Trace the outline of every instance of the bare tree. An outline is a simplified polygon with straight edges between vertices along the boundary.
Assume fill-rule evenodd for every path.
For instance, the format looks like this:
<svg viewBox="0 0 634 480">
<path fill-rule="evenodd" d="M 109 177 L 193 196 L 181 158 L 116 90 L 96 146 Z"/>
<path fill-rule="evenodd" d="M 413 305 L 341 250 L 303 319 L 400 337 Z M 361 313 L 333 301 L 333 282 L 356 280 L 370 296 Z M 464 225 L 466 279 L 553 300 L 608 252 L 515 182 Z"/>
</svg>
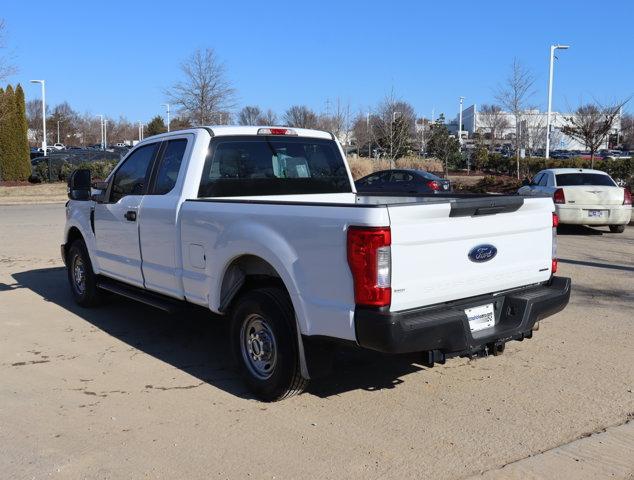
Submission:
<svg viewBox="0 0 634 480">
<path fill-rule="evenodd" d="M 408 103 L 396 97 L 392 90 L 383 100 L 378 107 L 375 115 L 371 116 L 371 132 L 373 137 L 380 146 L 385 149 L 385 153 L 389 156 L 391 162 L 400 157 L 406 154 L 411 147 L 415 139 L 415 122 L 416 116 L 413 107 Z"/>
<path fill-rule="evenodd" d="M 277 116 L 273 110 L 269 109 L 267 109 L 267 111 L 263 113 L 258 116 L 257 123 L 260 125 L 267 125 L 272 126 L 277 124 L 278 120 Z"/>
<path fill-rule="evenodd" d="M 238 125 L 248 125 L 253 126 L 258 125 L 261 114 L 260 108 L 256 106 L 245 106 L 238 114 Z"/>
<path fill-rule="evenodd" d="M 505 108 L 512 113 L 515 119 L 515 130 L 516 170 L 517 178 L 520 179 L 520 170 L 521 126 L 523 114 L 527 107 L 527 102 L 533 94 L 533 87 L 535 78 L 531 71 L 521 64 L 518 59 L 514 59 L 511 67 L 511 71 L 504 84 L 498 87 L 496 94 L 497 101 Z"/>
<path fill-rule="evenodd" d="M 358 113 L 352 123 L 352 135 L 354 139 L 354 142 L 358 150 L 359 155 L 367 154 L 371 158 L 372 138 L 370 131 L 370 119 L 369 114 Z"/>
<path fill-rule="evenodd" d="M 617 118 L 622 107 L 627 101 L 604 107 L 597 102 L 579 106 L 570 117 L 565 117 L 566 125 L 562 128 L 563 133 L 583 143 L 590 152 L 591 156 L 592 168 L 594 167 L 594 160 L 595 154 L 612 128 Z"/>
<path fill-rule="evenodd" d="M 496 141 L 506 129 L 508 129 L 510 125 L 507 114 L 502 109 L 500 106 L 493 104 L 482 104 L 478 113 L 478 123 L 481 124 L 484 131 L 480 134 L 490 134 L 489 152 L 491 152 L 495 149 Z"/>
<path fill-rule="evenodd" d="M 333 112 L 328 111 L 320 116 L 318 124 L 319 128 L 331 132 L 336 136 L 346 149 L 350 142 L 352 134 L 352 123 L 349 103 L 344 103 L 338 98 L 337 98 Z"/>
<path fill-rule="evenodd" d="M 0 83 L 10 76 L 16 73 L 17 69 L 12 63 L 9 54 L 1 54 L 2 51 L 6 49 L 5 37 L 6 27 L 5 21 L 2 19 L 0 19 Z"/>
<path fill-rule="evenodd" d="M 318 117 L 313 111 L 306 106 L 302 105 L 296 105 L 289 108 L 284 115 L 284 120 L 285 124 L 292 127 L 305 128 L 317 128 L 318 124 Z"/>
<path fill-rule="evenodd" d="M 173 85 L 166 93 L 171 103 L 179 106 L 182 114 L 193 119 L 202 125 L 212 123 L 218 118 L 218 114 L 232 109 L 235 105 L 235 90 L 227 78 L 224 64 L 218 58 L 214 50 L 210 48 L 202 50 L 198 49 L 186 60 L 180 66 L 181 70 L 184 75 L 184 80 Z"/>
</svg>

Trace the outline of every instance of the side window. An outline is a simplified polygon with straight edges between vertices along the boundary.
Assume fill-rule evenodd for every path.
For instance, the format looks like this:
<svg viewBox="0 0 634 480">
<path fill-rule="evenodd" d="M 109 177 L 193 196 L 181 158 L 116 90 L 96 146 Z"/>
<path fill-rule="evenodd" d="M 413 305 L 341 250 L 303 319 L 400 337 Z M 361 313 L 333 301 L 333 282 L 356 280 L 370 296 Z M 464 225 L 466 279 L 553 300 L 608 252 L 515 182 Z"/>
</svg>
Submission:
<svg viewBox="0 0 634 480">
<path fill-rule="evenodd" d="M 118 201 L 126 195 L 142 195 L 144 192 L 148 174 L 149 167 L 159 144 L 155 143 L 138 148 L 132 153 L 119 168 L 115 173 L 112 186 L 110 200 L 113 203 Z"/>
<path fill-rule="evenodd" d="M 174 140 L 169 140 L 163 154 L 161 162 L 156 175 L 155 184 L 151 194 L 162 195 L 170 192 L 174 187 L 176 182 L 187 145 L 187 139 L 176 139 Z"/>
<path fill-rule="evenodd" d="M 548 184 L 549 174 L 545 173 L 546 174 L 543 174 L 538 184 L 540 186 L 547 186 Z"/>
<path fill-rule="evenodd" d="M 413 179 L 412 175 L 406 172 L 392 172 L 391 181 L 392 182 L 409 182 Z"/>
<path fill-rule="evenodd" d="M 364 184 L 371 185 L 375 185 L 382 184 L 388 181 L 389 179 L 389 172 L 385 172 L 383 173 L 375 174 L 371 176 L 366 178 Z"/>
<path fill-rule="evenodd" d="M 544 175 L 543 173 L 539 173 L 532 179 L 531 184 L 532 186 L 538 185 Z"/>
</svg>

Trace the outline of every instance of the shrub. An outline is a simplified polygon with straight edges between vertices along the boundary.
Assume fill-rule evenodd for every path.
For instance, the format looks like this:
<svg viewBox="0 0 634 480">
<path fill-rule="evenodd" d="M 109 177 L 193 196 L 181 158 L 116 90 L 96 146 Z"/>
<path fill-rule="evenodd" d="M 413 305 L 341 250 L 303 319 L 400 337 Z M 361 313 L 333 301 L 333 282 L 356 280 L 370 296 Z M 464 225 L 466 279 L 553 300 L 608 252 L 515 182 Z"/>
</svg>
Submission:
<svg viewBox="0 0 634 480">
<path fill-rule="evenodd" d="M 93 180 L 104 180 L 119 162 L 116 160 L 109 160 L 90 162 L 86 162 L 76 165 L 64 160 L 51 159 L 51 176 L 52 181 L 66 181 L 71 173 L 78 168 L 85 168 L 89 169 Z M 48 161 L 42 161 L 34 166 L 29 181 L 34 183 L 49 182 L 49 165 Z"/>
</svg>

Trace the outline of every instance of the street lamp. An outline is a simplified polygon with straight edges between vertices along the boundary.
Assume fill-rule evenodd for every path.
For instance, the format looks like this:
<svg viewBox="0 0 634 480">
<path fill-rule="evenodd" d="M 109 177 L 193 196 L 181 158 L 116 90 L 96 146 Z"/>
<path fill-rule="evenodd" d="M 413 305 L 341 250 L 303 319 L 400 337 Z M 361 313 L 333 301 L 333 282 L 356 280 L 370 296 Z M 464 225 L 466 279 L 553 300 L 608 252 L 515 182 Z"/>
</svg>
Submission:
<svg viewBox="0 0 634 480">
<path fill-rule="evenodd" d="M 169 134 L 170 130 L 170 104 L 168 103 L 162 105 L 166 107 L 167 121 L 167 131 Z"/>
<path fill-rule="evenodd" d="M 460 95 L 459 100 L 459 117 L 458 134 L 458 138 L 460 147 L 462 147 L 462 135 L 461 137 L 462 125 L 463 105 L 463 100 L 466 98 Z"/>
<path fill-rule="evenodd" d="M 366 125 L 368 140 L 368 159 L 371 159 L 371 142 L 370 123 L 370 114 L 368 111 L 366 118 Z"/>
<path fill-rule="evenodd" d="M 102 151 L 104 148 L 104 135 L 103 120 L 104 116 L 102 115 L 95 115 L 100 118 L 100 129 L 101 145 Z"/>
<path fill-rule="evenodd" d="M 390 160 L 392 167 L 394 162 L 393 153 L 393 144 L 394 140 L 393 133 L 396 114 L 401 114 L 401 112 L 399 111 L 393 111 L 392 114 L 391 130 L 390 135 Z"/>
<path fill-rule="evenodd" d="M 553 68 L 554 62 L 554 55 L 555 51 L 559 49 L 564 50 L 570 47 L 567 45 L 551 45 L 550 48 L 549 78 L 548 89 L 548 102 L 546 134 L 546 139 L 545 158 L 548 159 L 550 151 L 551 117 L 552 101 Z"/>
<path fill-rule="evenodd" d="M 41 84 L 42 94 L 42 112 L 43 130 L 42 149 L 45 156 L 47 153 L 46 128 L 46 116 L 45 93 L 45 80 L 30 80 L 30 83 L 36 83 Z"/>
</svg>

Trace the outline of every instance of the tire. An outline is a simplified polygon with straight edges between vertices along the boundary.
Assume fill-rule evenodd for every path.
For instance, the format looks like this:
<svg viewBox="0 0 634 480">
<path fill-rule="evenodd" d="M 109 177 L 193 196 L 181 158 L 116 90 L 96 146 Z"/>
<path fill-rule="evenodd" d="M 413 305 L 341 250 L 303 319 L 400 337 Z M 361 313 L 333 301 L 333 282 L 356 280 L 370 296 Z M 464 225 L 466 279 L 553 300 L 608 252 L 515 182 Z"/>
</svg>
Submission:
<svg viewBox="0 0 634 480">
<path fill-rule="evenodd" d="M 91 307 L 99 305 L 103 299 L 103 293 L 96 287 L 96 276 L 93 271 L 89 256 L 83 239 L 77 239 L 71 245 L 68 250 L 67 259 L 67 272 L 70 288 L 76 303 L 83 307 Z"/>
<path fill-rule="evenodd" d="M 615 233 L 623 233 L 625 230 L 625 225 L 609 225 L 610 232 Z"/>
<path fill-rule="evenodd" d="M 231 328 L 231 340 L 233 353 L 245 382 L 251 391 L 261 400 L 269 402 L 281 400 L 302 392 L 309 382 L 301 376 L 299 360 L 297 334 L 294 311 L 288 296 L 280 287 L 265 287 L 249 291 L 238 298 L 232 311 Z"/>
</svg>

